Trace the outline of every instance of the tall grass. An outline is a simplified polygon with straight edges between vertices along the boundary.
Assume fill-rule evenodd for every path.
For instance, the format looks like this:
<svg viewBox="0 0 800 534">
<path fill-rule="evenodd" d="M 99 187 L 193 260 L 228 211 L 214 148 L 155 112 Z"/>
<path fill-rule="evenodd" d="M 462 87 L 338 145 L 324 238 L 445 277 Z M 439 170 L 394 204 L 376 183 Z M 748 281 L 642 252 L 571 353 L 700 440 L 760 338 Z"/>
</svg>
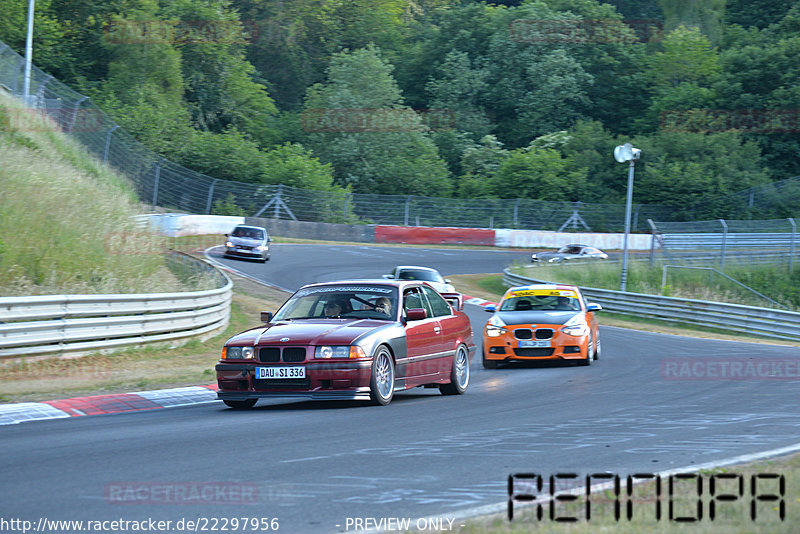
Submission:
<svg viewBox="0 0 800 534">
<path fill-rule="evenodd" d="M 161 255 L 151 248 L 140 250 L 111 246 L 141 231 L 136 229 L 131 217 L 138 212 L 136 196 L 127 181 L 86 153 L 82 147 L 61 133 L 53 123 L 41 117 L 28 117 L 22 122 L 13 119 L 26 112 L 10 97 L 0 94 L 0 296 L 64 293 L 126 293 L 180 291 L 184 286 L 167 268 Z"/>
<path fill-rule="evenodd" d="M 637 262 L 629 263 L 626 291 L 741 304 L 753 306 L 773 307 L 769 301 L 710 271 L 679 269 L 668 269 L 666 286 L 662 289 L 662 267 L 657 264 L 653 266 Z M 778 302 L 792 309 L 800 309 L 800 267 L 790 274 L 786 265 L 764 265 L 750 266 L 739 265 L 724 268 L 721 272 Z M 532 278 L 554 282 L 567 283 L 587 287 L 618 290 L 620 286 L 621 267 L 619 263 L 596 263 L 535 266 L 518 264 L 512 267 L 512 272 Z"/>
</svg>

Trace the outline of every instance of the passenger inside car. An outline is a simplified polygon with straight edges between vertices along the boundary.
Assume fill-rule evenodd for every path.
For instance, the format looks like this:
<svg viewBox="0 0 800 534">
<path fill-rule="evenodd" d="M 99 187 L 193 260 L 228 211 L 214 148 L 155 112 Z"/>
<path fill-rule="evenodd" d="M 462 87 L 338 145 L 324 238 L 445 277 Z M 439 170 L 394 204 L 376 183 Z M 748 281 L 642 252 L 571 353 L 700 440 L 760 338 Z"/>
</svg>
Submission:
<svg viewBox="0 0 800 534">
<path fill-rule="evenodd" d="M 525 311 L 532 310 L 532 305 L 530 301 L 526 300 L 520 300 L 516 302 L 514 310 L 518 311 Z"/>
<path fill-rule="evenodd" d="M 334 301 L 330 301 L 325 304 L 324 309 L 324 316 L 336 317 L 340 316 L 342 312 L 342 308 L 340 304 Z"/>
<path fill-rule="evenodd" d="M 387 315 L 392 316 L 392 303 L 388 297 L 381 297 L 376 300 L 375 306 L 375 310 L 386 314 Z"/>
<path fill-rule="evenodd" d="M 574 304 L 577 304 L 577 301 L 568 297 L 562 296 L 557 298 L 557 303 L 555 307 L 556 310 L 561 310 L 568 311 L 575 310 L 576 308 Z"/>
</svg>

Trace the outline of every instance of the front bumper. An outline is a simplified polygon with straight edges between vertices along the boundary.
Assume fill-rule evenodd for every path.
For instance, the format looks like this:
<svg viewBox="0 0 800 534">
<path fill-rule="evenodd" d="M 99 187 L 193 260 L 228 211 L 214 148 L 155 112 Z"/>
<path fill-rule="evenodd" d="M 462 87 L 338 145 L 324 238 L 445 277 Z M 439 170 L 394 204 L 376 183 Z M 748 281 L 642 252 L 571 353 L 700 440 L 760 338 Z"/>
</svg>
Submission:
<svg viewBox="0 0 800 534">
<path fill-rule="evenodd" d="M 248 251 L 238 250 L 231 248 L 226 248 L 224 254 L 225 256 L 234 257 L 239 257 L 253 259 L 264 259 L 269 256 L 268 251 L 246 250 Z"/>
<path fill-rule="evenodd" d="M 485 360 L 501 362 L 515 360 L 522 361 L 545 360 L 583 360 L 587 358 L 589 336 L 572 336 L 559 331 L 563 325 L 540 325 L 540 328 L 552 329 L 554 333 L 550 340 L 550 347 L 544 348 L 530 348 L 520 347 L 520 340 L 516 338 L 513 331 L 516 326 L 507 326 L 508 332 L 500 336 L 495 337 L 483 336 L 483 356 Z"/>
<path fill-rule="evenodd" d="M 327 361 L 308 361 L 295 364 L 268 364 L 259 362 L 247 363 L 218 363 L 215 368 L 218 386 L 218 398 L 225 400 L 240 400 L 271 397 L 297 397 L 321 399 L 369 399 L 372 359 L 333 362 Z M 255 379 L 255 367 L 293 367 L 305 366 L 305 379 Z"/>
</svg>

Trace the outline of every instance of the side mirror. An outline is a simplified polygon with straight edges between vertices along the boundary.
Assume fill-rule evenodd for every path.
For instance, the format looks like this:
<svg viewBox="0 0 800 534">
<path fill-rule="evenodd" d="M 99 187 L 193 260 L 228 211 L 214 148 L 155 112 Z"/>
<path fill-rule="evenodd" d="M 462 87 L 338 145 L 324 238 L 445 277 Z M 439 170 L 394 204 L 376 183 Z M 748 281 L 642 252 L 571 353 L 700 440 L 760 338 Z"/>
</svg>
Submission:
<svg viewBox="0 0 800 534">
<path fill-rule="evenodd" d="M 267 240 L 267 242 L 271 242 L 274 240 L 270 237 L 268 237 Z"/>
<path fill-rule="evenodd" d="M 230 235 L 231 234 L 228 233 L 224 234 L 226 237 L 230 237 Z"/>
<path fill-rule="evenodd" d="M 427 313 L 425 309 L 421 308 L 413 308 L 406 311 L 406 316 L 409 321 L 415 321 L 422 320 L 427 318 Z"/>
<path fill-rule="evenodd" d="M 271 312 L 264 311 L 260 312 L 260 318 L 262 323 L 269 323 L 271 320 L 273 316 L 272 312 Z"/>
<path fill-rule="evenodd" d="M 484 310 L 487 312 L 494 313 L 496 310 L 496 306 L 494 305 L 488 305 L 484 307 Z"/>
<path fill-rule="evenodd" d="M 383 277 L 381 278 L 388 279 L 394 279 L 394 275 L 390 274 L 385 274 L 381 276 Z"/>
<path fill-rule="evenodd" d="M 447 284 L 452 284 L 451 280 L 449 279 L 444 279 L 444 282 L 449 283 Z"/>
<path fill-rule="evenodd" d="M 587 312 L 594 312 L 603 310 L 602 306 L 596 303 L 587 303 Z"/>
</svg>

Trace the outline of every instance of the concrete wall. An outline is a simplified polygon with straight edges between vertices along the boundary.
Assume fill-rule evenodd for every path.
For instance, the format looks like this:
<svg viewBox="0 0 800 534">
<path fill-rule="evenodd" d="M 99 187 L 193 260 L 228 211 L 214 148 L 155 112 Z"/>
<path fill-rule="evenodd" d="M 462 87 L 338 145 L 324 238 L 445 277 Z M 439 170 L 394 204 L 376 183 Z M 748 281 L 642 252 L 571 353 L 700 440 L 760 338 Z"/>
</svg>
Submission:
<svg viewBox="0 0 800 534">
<path fill-rule="evenodd" d="M 375 242 L 375 225 L 354 225 L 272 219 L 247 217 L 245 224 L 265 227 L 271 235 L 286 237 L 338 241 L 369 243 Z"/>
</svg>

